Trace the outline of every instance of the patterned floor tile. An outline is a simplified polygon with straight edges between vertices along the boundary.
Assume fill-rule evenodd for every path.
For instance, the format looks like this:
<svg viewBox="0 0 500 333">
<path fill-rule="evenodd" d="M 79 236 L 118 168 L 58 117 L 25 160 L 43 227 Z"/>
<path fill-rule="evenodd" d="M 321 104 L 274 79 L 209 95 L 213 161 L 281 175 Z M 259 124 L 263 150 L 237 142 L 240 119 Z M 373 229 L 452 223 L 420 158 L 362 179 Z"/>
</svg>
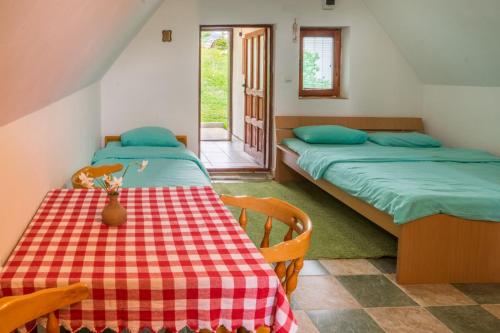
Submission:
<svg viewBox="0 0 500 333">
<path fill-rule="evenodd" d="M 340 259 L 336 260 L 320 260 L 321 264 L 333 275 L 365 275 L 380 274 L 381 272 L 366 259 Z"/>
<path fill-rule="evenodd" d="M 351 276 L 338 276 L 337 279 L 354 297 L 363 307 L 388 307 L 411 306 L 417 305 L 414 301 L 383 275 L 355 275 Z"/>
<path fill-rule="evenodd" d="M 425 285 L 399 285 L 403 290 L 419 304 L 423 306 L 440 306 L 463 305 L 473 305 L 478 304 L 450 284 L 427 284 Z"/>
<path fill-rule="evenodd" d="M 366 310 L 378 324 L 381 327 L 388 333 L 411 333 L 415 332 L 438 333 L 451 333 L 451 331 L 442 323 L 423 308 L 415 307 L 408 307 L 404 308 L 372 308 Z"/>
<path fill-rule="evenodd" d="M 459 290 L 480 304 L 500 304 L 500 284 L 452 284 Z"/>
<path fill-rule="evenodd" d="M 450 307 L 431 307 L 427 308 L 431 313 L 450 328 L 454 333 L 496 333 L 500 332 L 500 320 L 484 309 L 480 306 L 452 306 Z"/>
<path fill-rule="evenodd" d="M 291 299 L 290 303 L 292 310 L 301 310 L 300 306 L 299 305 L 296 300 L 295 293 L 293 293 L 292 292 Z"/>
<path fill-rule="evenodd" d="M 360 308 L 361 306 L 337 280 L 334 276 L 329 275 L 327 276 L 305 276 L 299 278 L 298 287 L 292 296 L 302 310 L 331 309 L 345 309 Z"/>
<path fill-rule="evenodd" d="M 395 273 L 392 273 L 388 274 L 384 274 L 384 276 L 385 276 L 391 281 L 396 284 L 397 284 L 396 278 L 396 274 Z"/>
<path fill-rule="evenodd" d="M 307 313 L 315 325 L 321 333 L 332 333 L 359 332 L 382 333 L 384 332 L 370 316 L 362 309 L 355 310 L 322 310 L 308 311 Z"/>
<path fill-rule="evenodd" d="M 500 319 L 500 305 L 496 304 L 494 305 L 489 304 L 485 305 L 482 305 L 482 307 L 495 316 Z"/>
<path fill-rule="evenodd" d="M 314 276 L 329 275 L 329 273 L 327 269 L 321 264 L 319 260 L 304 260 L 304 265 L 301 271 L 300 272 L 300 276 Z"/>
<path fill-rule="evenodd" d="M 397 263 L 397 262 L 396 258 L 386 257 L 382 258 L 374 259 L 368 259 L 370 263 L 371 263 L 376 267 L 383 273 L 389 274 L 392 273 L 396 273 Z"/>
<path fill-rule="evenodd" d="M 319 333 L 319 331 L 309 317 L 306 312 L 302 311 L 294 311 L 294 314 L 297 321 L 299 327 L 298 332 L 299 333 Z"/>
</svg>

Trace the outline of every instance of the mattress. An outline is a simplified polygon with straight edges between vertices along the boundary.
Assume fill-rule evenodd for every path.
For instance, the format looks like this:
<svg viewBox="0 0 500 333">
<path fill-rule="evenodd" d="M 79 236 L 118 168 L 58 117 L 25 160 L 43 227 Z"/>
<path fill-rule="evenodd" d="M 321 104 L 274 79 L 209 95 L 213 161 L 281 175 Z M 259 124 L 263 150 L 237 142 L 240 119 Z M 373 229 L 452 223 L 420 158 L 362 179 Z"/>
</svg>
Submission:
<svg viewBox="0 0 500 333">
<path fill-rule="evenodd" d="M 352 195 L 393 216 L 395 223 L 402 224 L 424 217 L 442 213 L 466 219 L 500 222 L 500 158 L 485 152 L 477 150 L 445 148 L 419 148 L 385 147 L 370 143 L 359 145 L 324 145 L 308 144 L 298 139 L 284 139 L 283 144 L 299 154 L 298 165 L 316 179 L 324 179 Z"/>
<path fill-rule="evenodd" d="M 117 143 L 113 143 L 95 153 L 92 162 L 93 166 L 121 163 L 126 169 L 129 164 L 130 167 L 124 180 L 123 187 L 133 188 L 136 187 L 166 187 L 189 186 L 206 186 L 211 184 L 210 179 L 207 171 L 201 162 L 194 153 L 188 150 L 184 146 L 176 147 L 124 147 Z M 148 167 L 142 172 L 138 172 L 138 164 L 143 160 L 149 160 Z M 123 171 L 117 174 L 119 175 L 123 174 Z"/>
</svg>

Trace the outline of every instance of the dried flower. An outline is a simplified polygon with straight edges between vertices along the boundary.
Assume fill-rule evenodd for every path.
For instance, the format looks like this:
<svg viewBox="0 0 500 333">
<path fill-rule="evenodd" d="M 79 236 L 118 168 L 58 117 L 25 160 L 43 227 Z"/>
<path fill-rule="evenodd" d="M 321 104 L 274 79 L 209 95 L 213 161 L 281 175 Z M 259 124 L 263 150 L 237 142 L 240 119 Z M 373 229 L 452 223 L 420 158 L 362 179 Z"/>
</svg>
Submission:
<svg viewBox="0 0 500 333">
<path fill-rule="evenodd" d="M 118 177 L 120 178 L 115 177 L 111 177 L 113 178 L 109 181 L 109 185 L 108 192 L 109 192 L 113 193 L 118 191 L 119 188 L 122 187 L 123 183 L 123 177 Z"/>
<path fill-rule="evenodd" d="M 108 194 L 113 195 L 118 194 L 119 189 L 123 186 L 123 182 L 126 175 L 130 167 L 134 165 L 139 167 L 137 172 L 141 173 L 145 170 L 149 163 L 146 159 L 139 163 L 136 161 L 129 163 L 121 177 L 117 177 L 107 174 L 95 179 L 84 173 L 80 173 L 78 177 L 83 187 L 90 189 L 95 188 L 101 188 L 105 190 Z"/>
<path fill-rule="evenodd" d="M 94 179 L 87 175 L 86 173 L 82 172 L 81 172 L 78 177 L 82 186 L 88 189 L 90 189 L 94 187 Z"/>
<path fill-rule="evenodd" d="M 111 181 L 111 177 L 109 175 L 105 174 L 103 177 L 103 179 L 106 185 L 109 185 Z"/>
<path fill-rule="evenodd" d="M 143 160 L 139 167 L 138 172 L 143 172 L 148 165 L 149 163 L 149 161 L 145 160 Z"/>
</svg>

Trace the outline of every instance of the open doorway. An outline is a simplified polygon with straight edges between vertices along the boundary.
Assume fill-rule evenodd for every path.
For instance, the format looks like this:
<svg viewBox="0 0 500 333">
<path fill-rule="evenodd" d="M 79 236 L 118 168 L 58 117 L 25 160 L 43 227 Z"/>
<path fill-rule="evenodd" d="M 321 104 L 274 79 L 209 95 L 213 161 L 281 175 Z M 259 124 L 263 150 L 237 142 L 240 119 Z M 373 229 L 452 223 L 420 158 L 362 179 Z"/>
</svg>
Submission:
<svg viewBox="0 0 500 333">
<path fill-rule="evenodd" d="M 203 162 L 210 171 L 253 171 L 268 170 L 271 157 L 270 127 L 271 111 L 272 53 L 271 48 L 272 26 L 202 26 L 200 31 L 200 156 Z"/>
<path fill-rule="evenodd" d="M 201 58 L 200 71 L 200 94 L 201 112 L 200 116 L 201 122 L 201 141 L 229 141 L 231 138 L 231 119 L 232 58 L 233 32 L 231 28 L 209 29 L 208 28 L 201 31 L 201 43 L 200 54 Z"/>
</svg>

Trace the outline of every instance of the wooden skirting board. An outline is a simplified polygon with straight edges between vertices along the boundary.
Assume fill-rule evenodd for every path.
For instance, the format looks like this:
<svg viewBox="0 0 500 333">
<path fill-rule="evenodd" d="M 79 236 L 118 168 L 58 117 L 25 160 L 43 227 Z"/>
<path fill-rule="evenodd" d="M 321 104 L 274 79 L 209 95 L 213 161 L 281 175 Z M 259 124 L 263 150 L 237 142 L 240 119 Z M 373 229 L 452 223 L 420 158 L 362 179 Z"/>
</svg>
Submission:
<svg viewBox="0 0 500 333">
<path fill-rule="evenodd" d="M 315 184 L 342 202 L 398 238 L 397 282 L 403 284 L 434 283 L 500 283 L 500 223 L 494 222 L 467 220 L 443 214 L 430 216 L 400 225 L 394 223 L 392 216 L 349 194 L 325 180 L 315 180 L 297 165 L 298 155 L 283 145 L 277 144 L 275 178 L 279 183 L 306 179 Z M 337 124 L 365 130 L 416 131 L 423 131 L 423 122 L 417 118 L 383 118 L 303 117 L 276 117 L 276 137 L 279 143 L 284 137 L 293 137 L 292 129 L 299 126 L 319 124 Z"/>
</svg>

